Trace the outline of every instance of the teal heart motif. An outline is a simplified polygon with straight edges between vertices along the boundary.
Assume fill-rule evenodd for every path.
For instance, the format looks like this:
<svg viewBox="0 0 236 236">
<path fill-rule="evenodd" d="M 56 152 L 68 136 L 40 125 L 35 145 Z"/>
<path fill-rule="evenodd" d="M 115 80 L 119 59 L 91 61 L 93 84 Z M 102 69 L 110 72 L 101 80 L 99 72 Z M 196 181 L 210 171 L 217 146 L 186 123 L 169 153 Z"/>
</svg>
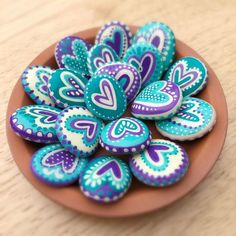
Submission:
<svg viewBox="0 0 236 236">
<path fill-rule="evenodd" d="M 83 42 L 79 40 L 74 40 L 72 43 L 72 48 L 73 54 L 76 56 L 68 55 L 64 55 L 62 60 L 66 68 L 76 71 L 79 71 L 86 74 L 89 74 L 89 71 L 87 65 L 87 53 L 88 55 L 86 44 Z"/>
<path fill-rule="evenodd" d="M 117 120 L 119 121 L 114 122 L 112 126 L 111 127 L 111 131 L 109 134 L 110 138 L 113 140 L 115 140 L 120 139 L 124 137 L 128 134 L 132 135 L 136 135 L 141 134 L 143 130 L 140 124 L 137 122 L 131 119 L 128 119 L 125 118 L 121 119 Z"/>
<path fill-rule="evenodd" d="M 192 68 L 190 68 L 187 70 L 184 65 L 180 63 L 175 67 L 171 76 L 171 81 L 172 81 L 179 85 L 183 89 L 188 86 L 192 84 L 198 79 L 199 75 L 199 71 Z"/>
<path fill-rule="evenodd" d="M 195 103 L 190 102 L 186 103 L 182 104 L 182 105 L 179 110 L 179 111 L 176 115 L 176 117 L 180 118 L 180 119 L 192 122 L 199 122 L 200 120 L 200 116 L 199 118 L 198 114 L 195 109 L 196 107 Z"/>
</svg>

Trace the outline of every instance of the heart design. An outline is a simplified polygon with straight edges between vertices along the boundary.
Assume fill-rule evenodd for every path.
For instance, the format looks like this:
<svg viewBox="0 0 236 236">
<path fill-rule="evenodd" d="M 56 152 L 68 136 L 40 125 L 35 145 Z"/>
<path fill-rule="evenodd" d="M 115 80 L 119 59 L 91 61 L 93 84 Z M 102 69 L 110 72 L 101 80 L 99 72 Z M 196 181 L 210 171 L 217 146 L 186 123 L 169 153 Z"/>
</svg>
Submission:
<svg viewBox="0 0 236 236">
<path fill-rule="evenodd" d="M 36 87 L 39 91 L 45 95 L 48 95 L 48 89 L 47 85 L 48 81 L 51 76 L 51 74 L 45 70 L 37 70 L 36 73 L 36 77 L 38 78 L 38 82 L 36 83 Z"/>
<path fill-rule="evenodd" d="M 194 103 L 188 102 L 190 103 L 185 103 L 180 107 L 179 111 L 176 115 L 177 117 L 188 121 L 195 122 L 199 122 L 200 120 L 200 119 L 197 112 L 196 112 L 195 108 L 196 108 Z"/>
<path fill-rule="evenodd" d="M 159 144 L 157 145 L 150 145 L 147 150 L 149 156 L 153 162 L 160 162 L 163 158 L 163 153 L 166 152 L 167 152 L 171 149 L 168 146 Z"/>
<path fill-rule="evenodd" d="M 175 116 L 171 118 L 171 121 L 176 123 L 182 126 L 187 127 L 195 128 L 200 126 L 204 124 L 205 121 L 203 116 L 202 113 L 200 113 L 198 109 L 200 105 L 197 101 L 184 101 L 181 106 L 178 112 Z"/>
<path fill-rule="evenodd" d="M 115 178 L 120 179 L 121 179 L 122 175 L 122 173 L 120 169 L 119 165 L 115 160 L 111 160 L 113 161 L 110 161 L 104 164 L 96 173 L 97 175 L 101 176 L 106 175 L 109 170 L 109 173 L 113 175 Z"/>
<path fill-rule="evenodd" d="M 53 151 L 44 156 L 42 160 L 42 165 L 46 167 L 50 167 L 51 168 L 56 166 L 60 166 L 63 171 L 64 172 L 69 174 L 74 172 L 73 171 L 76 169 L 79 159 L 80 158 L 77 158 L 72 154 L 62 148 Z"/>
<path fill-rule="evenodd" d="M 110 129 L 109 138 L 112 140 L 116 140 L 120 139 L 124 137 L 128 134 L 134 135 L 138 135 L 142 133 L 143 131 L 143 129 L 141 125 L 133 119 L 127 118 L 123 118 L 114 122 Z"/>
<path fill-rule="evenodd" d="M 115 51 L 121 58 L 122 53 L 123 43 L 123 37 L 124 33 L 121 31 L 117 29 L 112 32 L 112 36 L 110 38 L 106 38 L 105 40 L 105 44 L 106 44 L 115 50 Z"/>
<path fill-rule="evenodd" d="M 61 80 L 65 86 L 61 87 L 59 90 L 59 95 L 64 99 L 76 102 L 83 102 L 84 100 L 84 91 L 85 85 L 82 81 L 82 80 L 78 78 L 78 77 L 67 71 L 63 71 L 60 75 Z"/>
<path fill-rule="evenodd" d="M 96 68 L 99 68 L 107 63 L 114 62 L 115 62 L 115 59 L 112 52 L 107 48 L 103 48 L 101 51 L 101 56 L 95 58 L 94 60 L 94 64 Z"/>
<path fill-rule="evenodd" d="M 72 51 L 72 55 L 68 54 L 64 54 L 62 57 L 62 62 L 67 69 L 70 69 L 75 71 L 79 71 L 86 74 L 90 74 L 89 73 L 87 65 L 87 47 L 85 43 L 82 40 L 76 39 L 72 41 L 71 46 Z"/>
<path fill-rule="evenodd" d="M 76 119 L 72 120 L 71 125 L 71 127 L 83 132 L 84 134 L 85 132 L 85 137 L 87 142 L 92 142 L 96 137 L 96 136 L 98 129 L 98 124 L 97 122 L 90 119 L 84 119 L 80 118 L 82 119 Z"/>
<path fill-rule="evenodd" d="M 104 79 L 100 80 L 99 86 L 101 93 L 93 93 L 91 97 L 94 104 L 99 107 L 106 109 L 113 110 L 117 110 L 117 105 L 116 94 L 112 84 L 111 83 L 108 79 Z"/>
<path fill-rule="evenodd" d="M 59 113 L 55 112 L 57 111 L 48 110 L 45 108 L 42 109 L 38 108 L 33 108 L 29 110 L 30 114 L 31 114 L 36 117 L 37 117 L 36 120 L 39 124 L 54 124 L 56 121 Z"/>
<path fill-rule="evenodd" d="M 117 73 L 116 78 L 122 86 L 124 90 L 126 93 L 129 92 L 133 84 L 134 79 L 134 75 L 130 70 L 126 69 L 123 69 L 121 70 Z"/>
<path fill-rule="evenodd" d="M 137 58 L 136 56 L 131 56 L 128 60 L 128 62 L 132 64 L 133 66 L 139 70 L 142 79 L 142 83 L 143 85 L 147 83 L 150 79 L 155 69 L 156 62 L 156 58 L 154 54 L 151 52 L 147 52 L 143 54 L 141 58 Z"/>
<path fill-rule="evenodd" d="M 155 46 L 158 50 L 159 52 L 163 52 L 162 51 L 165 45 L 165 34 L 163 30 L 159 28 L 158 29 L 154 29 L 156 30 L 152 32 L 150 38 L 149 37 L 149 42 Z"/>
<path fill-rule="evenodd" d="M 197 80 L 199 76 L 199 71 L 196 69 L 192 68 L 186 69 L 187 65 L 180 63 L 176 65 L 172 72 L 170 76 L 171 80 L 172 81 L 177 84 L 183 89 L 188 86 L 192 84 Z"/>
</svg>

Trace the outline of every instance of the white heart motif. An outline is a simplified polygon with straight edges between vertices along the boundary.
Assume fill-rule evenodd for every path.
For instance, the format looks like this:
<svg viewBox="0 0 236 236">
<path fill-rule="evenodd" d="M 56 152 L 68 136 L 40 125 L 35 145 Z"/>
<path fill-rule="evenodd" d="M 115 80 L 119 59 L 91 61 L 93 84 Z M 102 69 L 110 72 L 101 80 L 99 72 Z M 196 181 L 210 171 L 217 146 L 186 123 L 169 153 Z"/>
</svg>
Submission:
<svg viewBox="0 0 236 236">
<path fill-rule="evenodd" d="M 92 94 L 91 98 L 93 103 L 97 106 L 106 109 L 113 110 L 117 110 L 117 100 L 115 94 L 116 94 L 112 84 L 111 83 L 108 79 L 102 79 L 99 84 L 99 88 L 101 92 L 102 93 L 96 93 Z"/>
</svg>

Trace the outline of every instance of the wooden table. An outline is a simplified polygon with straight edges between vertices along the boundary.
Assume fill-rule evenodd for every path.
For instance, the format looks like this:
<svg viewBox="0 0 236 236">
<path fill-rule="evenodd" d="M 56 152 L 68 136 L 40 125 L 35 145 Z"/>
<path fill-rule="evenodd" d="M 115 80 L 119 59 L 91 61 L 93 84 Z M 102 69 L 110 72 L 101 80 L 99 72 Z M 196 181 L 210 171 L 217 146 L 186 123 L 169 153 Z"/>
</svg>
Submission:
<svg viewBox="0 0 236 236">
<path fill-rule="evenodd" d="M 0 92 L 1 96 L 0 105 L 0 130 L 1 136 L 0 155 L 0 235 L 35 235 L 84 235 L 173 235 L 215 235 L 236 235 L 235 221 L 236 217 L 236 158 L 236 37 L 236 0 L 217 0 L 213 1 L 195 0 L 162 1 L 152 0 L 139 0 L 113 1 L 99 0 L 93 1 L 59 0 L 55 1 L 43 0 L 32 1 L 26 0 L 0 0 Z M 227 99 L 229 112 L 229 127 L 225 147 L 216 165 L 206 180 L 191 193 L 183 199 L 169 207 L 158 212 L 134 218 L 113 220 L 109 219 L 100 219 L 76 213 L 62 207 L 48 200 L 30 185 L 18 170 L 9 151 L 5 134 L 5 113 L 11 90 L 22 72 L 32 59 L 44 49 L 54 42 L 66 35 L 88 28 L 101 25 L 112 19 L 121 20 L 129 24 L 141 25 L 146 22 L 152 20 L 162 21 L 170 25 L 178 38 L 182 40 L 195 49 L 206 59 L 213 68 L 218 76 L 223 87 Z"/>
</svg>

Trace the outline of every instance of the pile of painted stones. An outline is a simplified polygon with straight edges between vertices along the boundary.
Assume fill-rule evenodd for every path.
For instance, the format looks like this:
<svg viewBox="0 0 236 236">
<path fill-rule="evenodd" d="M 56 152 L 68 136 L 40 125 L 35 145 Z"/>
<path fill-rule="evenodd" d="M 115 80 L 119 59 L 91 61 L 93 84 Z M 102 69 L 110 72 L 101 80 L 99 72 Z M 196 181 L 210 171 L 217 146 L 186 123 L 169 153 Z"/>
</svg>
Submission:
<svg viewBox="0 0 236 236">
<path fill-rule="evenodd" d="M 109 202 L 117 200 L 125 194 L 131 185 L 132 174 L 140 181 L 150 186 L 163 187 L 171 185 L 179 181 L 185 174 L 189 165 L 189 159 L 185 150 L 174 142 L 162 139 L 153 139 L 145 120 L 152 120 L 156 127 L 155 131 L 172 140 L 182 141 L 200 138 L 213 128 L 216 118 L 214 108 L 204 100 L 192 97 L 201 91 L 207 83 L 207 70 L 205 66 L 199 59 L 192 57 L 183 57 L 172 64 L 175 54 L 175 38 L 171 29 L 165 24 L 157 22 L 148 23 L 138 29 L 133 37 L 128 26 L 120 22 L 114 21 L 103 26 L 97 34 L 94 46 L 85 40 L 75 36 L 71 36 L 64 38 L 55 45 L 55 59 L 60 69 L 53 69 L 47 66 L 38 65 L 27 68 L 22 75 L 22 84 L 26 93 L 38 105 L 30 105 L 19 108 L 10 118 L 10 123 L 16 134 L 29 141 L 48 144 L 37 151 L 32 157 L 31 168 L 36 177 L 48 184 L 55 186 L 66 186 L 78 181 L 82 192 L 88 197 L 99 202 Z M 111 155 L 95 156 L 99 145 Z M 124 116 L 128 106 L 132 116 Z"/>
</svg>

